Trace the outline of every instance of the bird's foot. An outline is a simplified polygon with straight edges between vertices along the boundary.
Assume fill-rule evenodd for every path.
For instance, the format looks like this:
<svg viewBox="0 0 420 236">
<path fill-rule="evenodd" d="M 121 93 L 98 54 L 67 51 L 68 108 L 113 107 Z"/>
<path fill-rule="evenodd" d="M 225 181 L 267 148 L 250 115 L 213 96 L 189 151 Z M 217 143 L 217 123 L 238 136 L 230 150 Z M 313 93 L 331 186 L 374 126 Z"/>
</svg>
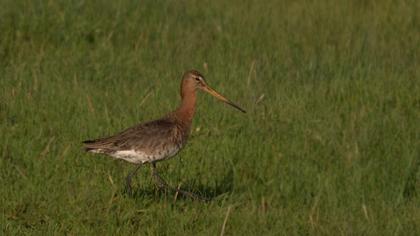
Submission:
<svg viewBox="0 0 420 236">
<path fill-rule="evenodd" d="M 209 201 L 209 199 L 202 197 L 194 193 L 180 189 L 180 187 L 176 188 L 175 188 L 171 186 L 165 181 L 155 172 L 154 172 L 153 176 L 156 183 L 155 184 L 159 190 L 170 191 L 176 192 L 176 196 L 179 194 L 181 194 L 186 197 L 196 200 L 205 201 L 203 202 Z"/>
<path fill-rule="evenodd" d="M 173 190 L 176 191 L 177 194 L 180 193 L 186 197 L 192 198 L 192 199 L 201 201 L 206 202 L 210 201 L 210 199 L 208 199 L 199 195 L 195 194 L 195 193 L 183 190 L 179 189 L 181 188 L 177 188 Z"/>
</svg>

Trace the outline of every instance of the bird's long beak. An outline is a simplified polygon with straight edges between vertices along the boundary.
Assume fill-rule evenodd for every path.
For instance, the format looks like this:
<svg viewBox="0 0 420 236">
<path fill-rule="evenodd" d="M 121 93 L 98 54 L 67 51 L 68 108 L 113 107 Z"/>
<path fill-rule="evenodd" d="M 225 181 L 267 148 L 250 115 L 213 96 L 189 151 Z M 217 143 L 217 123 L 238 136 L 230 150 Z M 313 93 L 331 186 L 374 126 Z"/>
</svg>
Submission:
<svg viewBox="0 0 420 236">
<path fill-rule="evenodd" d="M 220 94 L 208 86 L 206 85 L 202 87 L 202 91 L 203 90 L 208 93 L 220 100 L 230 105 L 244 113 L 246 113 L 246 111 Z"/>
</svg>

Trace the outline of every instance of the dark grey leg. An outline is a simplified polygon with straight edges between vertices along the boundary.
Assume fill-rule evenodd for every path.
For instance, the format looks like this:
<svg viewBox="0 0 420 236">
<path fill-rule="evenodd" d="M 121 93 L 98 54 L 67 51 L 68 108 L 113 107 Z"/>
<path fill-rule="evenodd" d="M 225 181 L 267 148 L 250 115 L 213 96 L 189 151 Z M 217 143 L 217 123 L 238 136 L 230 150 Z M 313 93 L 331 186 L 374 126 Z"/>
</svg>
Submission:
<svg viewBox="0 0 420 236">
<path fill-rule="evenodd" d="M 131 184 L 131 180 L 132 178 L 138 170 L 142 165 L 143 164 L 139 164 L 135 169 L 135 170 L 128 174 L 126 178 L 126 188 L 128 193 L 131 193 L 132 191 Z"/>
<path fill-rule="evenodd" d="M 208 200 L 193 193 L 174 188 L 168 184 L 167 183 L 163 178 L 161 178 L 157 171 L 155 163 L 152 163 L 152 176 L 158 184 L 160 188 L 165 188 L 182 194 L 185 196 L 189 197 L 196 200 L 206 201 Z"/>
</svg>

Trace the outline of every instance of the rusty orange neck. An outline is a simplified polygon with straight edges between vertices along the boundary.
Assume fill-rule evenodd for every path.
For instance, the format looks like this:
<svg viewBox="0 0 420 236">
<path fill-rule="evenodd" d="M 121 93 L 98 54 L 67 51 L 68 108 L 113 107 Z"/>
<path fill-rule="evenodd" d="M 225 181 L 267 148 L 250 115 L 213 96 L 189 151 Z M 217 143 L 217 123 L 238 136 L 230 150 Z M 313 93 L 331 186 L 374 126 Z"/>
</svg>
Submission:
<svg viewBox="0 0 420 236">
<path fill-rule="evenodd" d="M 181 94 L 182 99 L 181 104 L 175 112 L 176 115 L 179 120 L 186 124 L 190 124 L 192 121 L 195 112 L 196 98 L 196 93 L 195 89 L 190 89 L 192 90 L 183 90 Z"/>
</svg>

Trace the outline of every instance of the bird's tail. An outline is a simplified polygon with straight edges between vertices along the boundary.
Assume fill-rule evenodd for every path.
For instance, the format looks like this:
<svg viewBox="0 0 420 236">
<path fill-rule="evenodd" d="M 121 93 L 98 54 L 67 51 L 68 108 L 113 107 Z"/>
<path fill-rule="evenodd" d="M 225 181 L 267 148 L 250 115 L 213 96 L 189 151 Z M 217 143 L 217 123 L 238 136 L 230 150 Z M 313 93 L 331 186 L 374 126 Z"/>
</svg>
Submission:
<svg viewBox="0 0 420 236">
<path fill-rule="evenodd" d="M 86 140 L 82 142 L 84 146 L 83 145 L 83 149 L 87 152 L 94 152 L 98 150 L 98 149 L 95 144 L 96 144 L 96 140 Z"/>
</svg>

